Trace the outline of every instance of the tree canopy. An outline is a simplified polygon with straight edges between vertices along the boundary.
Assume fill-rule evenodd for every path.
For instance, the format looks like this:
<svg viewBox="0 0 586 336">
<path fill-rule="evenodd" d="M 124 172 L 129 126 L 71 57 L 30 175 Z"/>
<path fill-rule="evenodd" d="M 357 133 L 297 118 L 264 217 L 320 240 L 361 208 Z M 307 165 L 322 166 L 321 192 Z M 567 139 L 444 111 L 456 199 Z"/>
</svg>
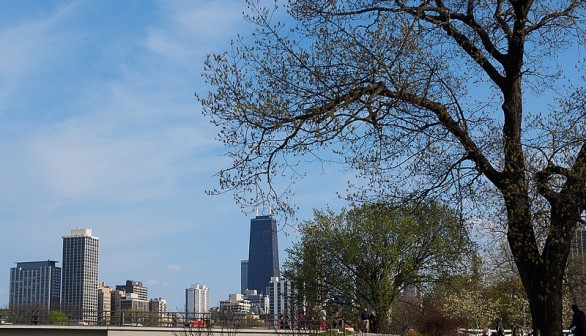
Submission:
<svg viewBox="0 0 586 336">
<path fill-rule="evenodd" d="M 220 191 L 235 190 L 239 203 L 257 203 L 255 191 L 270 186 L 265 197 L 273 198 L 276 210 L 293 209 L 275 183 L 280 177 L 301 175 L 298 164 L 303 160 L 340 161 L 366 179 L 367 185 L 349 194 L 358 200 L 432 196 L 458 203 L 471 214 L 502 224 L 529 302 L 534 328 L 548 335 L 562 335 L 562 285 L 572 236 L 586 208 L 586 90 L 574 72 L 564 76 L 565 64 L 582 66 L 572 48 L 584 45 L 584 2 L 580 0 L 539 1 L 529 0 L 292 0 L 285 5 L 288 17 L 281 15 L 278 0 L 273 7 L 264 7 L 254 0 L 250 0 L 250 21 L 257 26 L 253 37 L 238 37 L 227 52 L 208 58 L 204 75 L 213 90 L 198 95 L 204 111 L 220 129 L 219 136 L 229 148 L 232 164 L 219 172 Z"/>
<path fill-rule="evenodd" d="M 379 320 L 379 332 L 389 332 L 391 306 L 400 293 L 416 293 L 425 289 L 430 283 L 442 280 L 467 269 L 466 259 L 472 248 L 467 232 L 460 223 L 460 217 L 448 207 L 432 203 L 420 207 L 396 206 L 385 204 L 372 204 L 335 213 L 331 210 L 314 212 L 314 218 L 300 226 L 301 238 L 290 250 L 286 265 L 286 277 L 290 278 L 297 289 L 300 301 L 307 303 L 311 307 L 318 307 L 327 302 L 335 302 L 339 308 L 340 318 L 353 322 L 363 308 L 375 311 Z"/>
</svg>

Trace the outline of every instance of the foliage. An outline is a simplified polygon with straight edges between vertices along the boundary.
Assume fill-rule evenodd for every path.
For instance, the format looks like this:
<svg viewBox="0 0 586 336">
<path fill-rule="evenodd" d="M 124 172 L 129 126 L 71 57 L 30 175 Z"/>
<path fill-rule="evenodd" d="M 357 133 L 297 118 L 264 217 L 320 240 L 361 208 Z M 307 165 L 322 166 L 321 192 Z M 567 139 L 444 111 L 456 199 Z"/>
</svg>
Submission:
<svg viewBox="0 0 586 336">
<path fill-rule="evenodd" d="M 50 310 L 48 313 L 48 323 L 52 325 L 69 325 L 69 319 L 65 313 L 57 310 Z"/>
<path fill-rule="evenodd" d="M 471 246 L 466 233 L 459 222 L 459 217 L 449 208 L 431 202 L 422 206 L 401 207 L 384 204 L 373 204 L 342 211 L 337 215 L 330 210 L 314 212 L 314 219 L 306 222 L 300 228 L 302 237 L 289 251 L 289 257 L 286 263 L 286 276 L 292 280 L 302 300 L 313 307 L 319 307 L 324 303 L 328 303 L 330 314 L 351 321 L 356 321 L 361 310 L 366 307 L 376 312 L 381 330 L 386 331 L 389 325 L 391 305 L 401 293 L 412 292 L 423 284 L 443 279 L 448 275 L 459 271 Z"/>
<path fill-rule="evenodd" d="M 249 20 L 257 27 L 252 38 L 241 37 L 233 42 L 231 51 L 209 57 L 204 76 L 214 89 L 206 95 L 198 95 L 204 111 L 218 128 L 233 164 L 219 172 L 220 188 L 217 192 L 232 191 L 243 205 L 255 205 L 269 197 L 276 210 L 293 211 L 287 195 L 293 182 L 283 188 L 275 181 L 284 176 L 305 176 L 304 163 L 312 161 L 323 165 L 340 160 L 366 182 L 351 180 L 349 196 L 356 200 L 435 196 L 446 199 L 503 228 L 528 299 L 534 328 L 547 335 L 559 335 L 562 328 L 562 288 L 572 235 L 586 207 L 586 90 L 577 76 L 563 78 L 559 58 L 577 44 L 584 45 L 584 2 L 580 0 L 541 1 L 517 0 L 472 1 L 468 0 L 381 0 L 290 0 L 286 6 L 288 17 L 279 12 L 279 0 L 272 9 L 261 6 L 261 1 L 251 0 Z M 577 57 L 563 57 L 578 66 Z"/>
</svg>

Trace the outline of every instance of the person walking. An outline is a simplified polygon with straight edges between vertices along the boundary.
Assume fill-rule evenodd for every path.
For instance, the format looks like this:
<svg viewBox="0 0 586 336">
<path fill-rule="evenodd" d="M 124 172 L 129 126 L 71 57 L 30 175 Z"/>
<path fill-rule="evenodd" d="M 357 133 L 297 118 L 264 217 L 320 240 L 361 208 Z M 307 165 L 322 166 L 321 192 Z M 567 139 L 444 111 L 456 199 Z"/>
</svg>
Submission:
<svg viewBox="0 0 586 336">
<path fill-rule="evenodd" d="M 497 333 L 498 336 L 504 336 L 504 327 L 501 319 L 499 318 L 496 329 Z"/>
<path fill-rule="evenodd" d="M 320 311 L 320 330 L 326 330 L 326 326 L 327 324 L 326 322 L 327 318 L 327 314 L 324 306 Z"/>
<path fill-rule="evenodd" d="M 571 308 L 573 312 L 573 316 L 571 324 L 570 329 L 576 336 L 586 336 L 586 317 L 583 311 L 580 310 L 578 306 L 575 303 Z"/>
<path fill-rule="evenodd" d="M 364 308 L 363 313 L 362 311 L 361 316 L 363 326 L 363 330 L 366 334 L 367 333 L 369 332 L 370 314 L 370 313 L 367 308 Z"/>
<path fill-rule="evenodd" d="M 373 333 L 377 333 L 377 317 L 374 311 L 371 311 L 370 314 L 369 324 L 370 330 Z"/>
</svg>

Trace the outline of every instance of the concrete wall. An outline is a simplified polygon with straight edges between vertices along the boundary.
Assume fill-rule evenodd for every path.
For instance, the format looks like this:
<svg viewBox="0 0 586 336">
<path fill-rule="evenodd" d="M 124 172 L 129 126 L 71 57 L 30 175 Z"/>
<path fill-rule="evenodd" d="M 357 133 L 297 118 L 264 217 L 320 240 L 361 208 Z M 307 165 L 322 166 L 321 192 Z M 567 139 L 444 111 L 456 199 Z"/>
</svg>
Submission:
<svg viewBox="0 0 586 336">
<path fill-rule="evenodd" d="M 0 335 L 21 336 L 116 336 L 214 336 L 266 336 L 278 334 L 287 335 L 309 335 L 310 333 L 305 330 L 301 331 L 293 330 L 283 330 L 253 329 L 231 330 L 213 329 L 209 330 L 205 329 L 194 329 L 190 331 L 182 328 L 163 328 L 141 327 L 85 326 L 58 326 L 36 325 L 0 325 Z"/>
</svg>

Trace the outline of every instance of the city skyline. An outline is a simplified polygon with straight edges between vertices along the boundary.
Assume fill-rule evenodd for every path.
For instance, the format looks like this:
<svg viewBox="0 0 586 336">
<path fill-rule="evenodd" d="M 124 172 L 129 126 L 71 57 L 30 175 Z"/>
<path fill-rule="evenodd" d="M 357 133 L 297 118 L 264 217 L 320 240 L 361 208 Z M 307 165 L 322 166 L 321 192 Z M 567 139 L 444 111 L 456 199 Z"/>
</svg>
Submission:
<svg viewBox="0 0 586 336">
<path fill-rule="evenodd" d="M 228 166 L 223 144 L 215 139 L 218 132 L 202 114 L 193 92 L 207 90 L 201 76 L 206 55 L 225 51 L 238 33 L 247 34 L 254 28 L 241 17 L 248 9 L 242 0 L 200 1 L 41 1 L 22 0 L 0 2 L 0 42 L 4 47 L 0 59 L 0 182 L 0 223 L 3 230 L 0 239 L 0 267 L 6 274 L 0 277 L 0 306 L 8 306 L 9 271 L 16 261 L 37 260 L 61 260 L 61 235 L 76 227 L 91 227 L 100 240 L 100 280 L 112 285 L 128 279 L 142 280 L 152 296 L 166 298 L 169 310 L 181 309 L 184 303 L 184 289 L 197 281 L 210 287 L 210 302 L 215 304 L 240 290 L 240 260 L 245 258 L 248 250 L 249 223 L 255 209 L 241 210 L 230 193 L 211 197 L 205 193 L 218 187 L 217 171 Z M 296 183 L 293 201 L 299 207 L 298 220 L 310 219 L 314 208 L 339 207 L 336 191 L 345 185 L 345 173 L 315 162 L 308 177 Z M 284 221 L 275 213 L 279 226 L 279 251 L 282 261 L 287 257 L 285 251 L 296 239 L 296 217 Z"/>
</svg>

